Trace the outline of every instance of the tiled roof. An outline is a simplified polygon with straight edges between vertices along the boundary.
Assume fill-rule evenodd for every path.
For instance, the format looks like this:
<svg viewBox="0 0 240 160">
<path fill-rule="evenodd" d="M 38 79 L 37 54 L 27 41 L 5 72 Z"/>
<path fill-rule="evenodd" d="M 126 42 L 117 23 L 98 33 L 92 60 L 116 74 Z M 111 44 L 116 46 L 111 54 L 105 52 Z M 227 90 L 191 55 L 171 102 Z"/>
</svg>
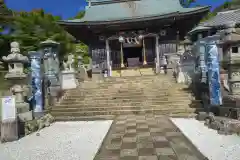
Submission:
<svg viewBox="0 0 240 160">
<path fill-rule="evenodd" d="M 207 21 L 202 25 L 204 26 L 213 27 L 222 26 L 229 25 L 227 24 L 232 23 L 239 24 L 240 22 L 240 9 L 236 10 L 234 10 L 222 12 L 220 12 L 213 18 Z"/>
<path fill-rule="evenodd" d="M 189 33 L 190 34 L 192 34 L 200 31 L 207 30 L 212 28 L 221 27 L 236 26 L 234 25 L 240 24 L 240 9 L 236 9 L 238 10 L 232 10 L 228 11 L 220 12 L 214 17 L 210 19 L 205 22 L 201 23 L 196 27 L 192 29 Z"/>
<path fill-rule="evenodd" d="M 193 33 L 202 31 L 211 29 L 211 27 L 207 27 L 199 25 L 199 26 L 196 27 L 189 32 L 189 34 L 193 34 Z"/>
<path fill-rule="evenodd" d="M 113 3 L 101 5 L 96 5 L 92 6 L 87 9 L 85 15 L 82 19 L 66 20 L 62 22 L 78 23 L 97 22 L 115 21 L 124 20 L 129 20 L 133 19 L 144 18 L 160 16 L 169 14 L 174 13 L 190 13 L 193 11 L 199 11 L 203 9 L 208 10 L 208 7 L 183 8 L 180 3 L 179 0 L 141 0 L 137 1 L 131 1 L 127 2 Z"/>
</svg>

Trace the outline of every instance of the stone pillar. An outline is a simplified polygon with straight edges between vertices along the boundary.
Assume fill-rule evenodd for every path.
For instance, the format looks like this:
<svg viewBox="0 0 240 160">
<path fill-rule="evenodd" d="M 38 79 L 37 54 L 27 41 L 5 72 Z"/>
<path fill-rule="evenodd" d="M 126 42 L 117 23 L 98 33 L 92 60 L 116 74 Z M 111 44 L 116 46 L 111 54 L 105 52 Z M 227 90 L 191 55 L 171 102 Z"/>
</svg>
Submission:
<svg viewBox="0 0 240 160">
<path fill-rule="evenodd" d="M 123 45 L 124 39 L 121 35 L 119 38 L 120 46 L 120 52 L 121 56 L 120 54 L 121 58 L 121 68 L 125 67 L 124 64 L 124 60 L 123 49 Z"/>
<path fill-rule="evenodd" d="M 156 36 L 156 45 L 155 43 L 156 47 L 155 45 L 156 49 L 156 73 L 159 73 L 160 71 L 160 61 L 159 48 L 159 36 Z"/>
<path fill-rule="evenodd" d="M 146 57 L 146 53 L 145 42 L 145 38 L 143 36 L 143 65 L 147 65 Z"/>
<path fill-rule="evenodd" d="M 123 58 L 124 60 L 123 53 L 123 43 L 120 43 L 121 47 L 121 52 L 120 50 L 121 56 L 121 68 L 125 67 L 124 66 L 124 62 Z"/>
<path fill-rule="evenodd" d="M 107 66 L 108 72 L 108 76 L 111 76 L 111 71 L 110 58 L 110 52 L 109 41 L 110 40 L 106 39 L 106 46 L 107 60 Z"/>
</svg>

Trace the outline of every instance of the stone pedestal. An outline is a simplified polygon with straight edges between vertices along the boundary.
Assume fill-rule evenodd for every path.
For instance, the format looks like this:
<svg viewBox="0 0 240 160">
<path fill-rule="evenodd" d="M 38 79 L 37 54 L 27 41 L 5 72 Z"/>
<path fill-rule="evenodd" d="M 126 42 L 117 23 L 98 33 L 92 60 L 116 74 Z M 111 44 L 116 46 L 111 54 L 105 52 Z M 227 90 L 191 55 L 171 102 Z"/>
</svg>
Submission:
<svg viewBox="0 0 240 160">
<path fill-rule="evenodd" d="M 62 71 L 61 76 L 62 76 L 61 81 L 61 88 L 64 90 L 77 88 L 77 85 L 75 76 L 75 72 L 71 71 Z"/>
<path fill-rule="evenodd" d="M 14 120 L 8 120 L 2 121 L 1 126 L 1 142 L 10 142 L 15 141 L 19 139 L 18 130 L 18 123 L 17 119 L 12 119 Z"/>
</svg>

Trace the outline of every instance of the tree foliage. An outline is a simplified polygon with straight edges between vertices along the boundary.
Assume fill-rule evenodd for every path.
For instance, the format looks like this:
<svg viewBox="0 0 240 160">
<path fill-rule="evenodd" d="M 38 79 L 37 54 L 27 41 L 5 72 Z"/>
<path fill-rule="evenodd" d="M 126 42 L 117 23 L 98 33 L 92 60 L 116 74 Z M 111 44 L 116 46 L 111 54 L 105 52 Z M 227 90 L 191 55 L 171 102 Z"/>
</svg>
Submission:
<svg viewBox="0 0 240 160">
<path fill-rule="evenodd" d="M 8 9 L 3 0 L 0 0 L 0 56 L 2 56 L 7 55 L 9 50 L 9 42 L 11 41 L 11 37 L 7 34 L 4 34 L 4 32 L 7 28 L 10 32 L 10 26 L 12 25 L 13 19 L 13 12 L 9 9 Z M 1 57 L 0 58 L 1 60 Z"/>
<path fill-rule="evenodd" d="M 240 8 L 240 0 L 235 0 L 231 1 L 227 1 L 225 2 L 221 5 L 217 7 L 211 12 L 207 13 L 209 14 L 203 18 L 202 21 L 205 21 L 210 19 L 217 15 L 217 13 L 225 10 L 234 9 Z"/>
<path fill-rule="evenodd" d="M 61 19 L 59 16 L 54 16 L 50 14 L 46 14 L 42 9 L 37 10 L 34 10 L 30 12 L 21 12 L 17 13 L 14 17 L 14 24 L 13 22 L 14 31 L 12 35 L 14 39 L 20 43 L 21 49 L 24 54 L 27 54 L 28 51 L 38 50 L 41 42 L 46 40 L 49 39 L 54 40 L 60 43 L 60 57 L 69 52 L 72 52 L 73 48 L 74 47 L 72 43 L 74 40 L 74 38 L 55 22 Z"/>
<path fill-rule="evenodd" d="M 85 10 L 78 12 L 77 15 L 72 19 L 79 19 L 83 18 L 85 14 Z"/>
<path fill-rule="evenodd" d="M 188 7 L 194 2 L 196 1 L 194 0 L 180 0 L 181 5 L 185 6 L 183 7 Z"/>
<path fill-rule="evenodd" d="M 75 42 L 75 38 L 68 33 L 60 26 L 56 22 L 61 19 L 61 17 L 52 15 L 46 13 L 41 9 L 34 10 L 30 12 L 14 12 L 8 9 L 5 4 L 3 0 L 0 0 L 0 26 L 5 27 L 11 28 L 12 32 L 5 34 L 0 34 L 0 48 L 1 56 L 8 54 L 10 49 L 9 46 L 10 42 L 14 40 L 20 43 L 21 53 L 26 55 L 29 51 L 38 50 L 40 47 L 40 43 L 45 40 L 50 39 L 56 41 L 60 43 L 60 58 L 63 58 L 66 54 L 75 52 L 76 50 Z M 83 57 L 87 57 L 88 51 L 87 46 L 81 43 L 80 42 L 83 51 L 85 52 L 81 52 Z M 84 16 L 84 12 L 80 12 L 80 13 L 76 15 L 76 18 L 80 18 Z"/>
</svg>

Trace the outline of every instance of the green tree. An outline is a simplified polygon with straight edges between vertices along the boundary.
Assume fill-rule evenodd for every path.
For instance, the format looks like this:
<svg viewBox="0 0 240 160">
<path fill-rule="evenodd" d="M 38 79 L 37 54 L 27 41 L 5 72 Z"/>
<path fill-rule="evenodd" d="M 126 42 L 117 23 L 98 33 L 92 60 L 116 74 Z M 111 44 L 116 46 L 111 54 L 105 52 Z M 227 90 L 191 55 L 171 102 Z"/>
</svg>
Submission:
<svg viewBox="0 0 240 160">
<path fill-rule="evenodd" d="M 88 46 L 83 43 L 80 40 L 79 42 L 75 44 L 74 48 L 74 52 L 76 57 L 80 55 L 81 56 L 83 57 L 83 62 L 84 64 L 88 64 L 89 62 L 89 57 Z M 80 19 L 84 17 L 85 13 L 84 9 L 83 11 L 78 12 L 76 16 L 72 18 L 69 19 Z"/>
<path fill-rule="evenodd" d="M 56 21 L 62 19 L 58 16 L 54 16 L 50 14 L 47 14 L 41 9 L 38 10 L 34 10 L 30 12 L 20 12 L 14 15 L 14 31 L 12 35 L 14 39 L 20 43 L 21 49 L 24 54 L 27 54 L 29 50 L 30 51 L 34 50 L 38 50 L 41 42 L 46 40 L 49 39 L 54 40 L 60 43 L 60 56 L 63 57 L 65 53 L 72 52 L 72 51 L 74 47 L 72 43 L 75 39 L 56 23 Z"/>
<path fill-rule="evenodd" d="M 83 60 L 84 65 L 85 64 L 88 64 L 89 62 L 89 57 L 88 46 L 81 42 L 77 43 L 76 42 L 75 47 L 76 51 L 75 52 L 77 57 L 78 55 L 82 56 Z"/>
<path fill-rule="evenodd" d="M 211 12 L 208 13 L 207 16 L 206 16 L 201 20 L 204 21 L 208 20 L 210 19 L 217 15 L 217 13 L 225 10 L 234 9 L 240 8 L 240 0 L 234 0 L 232 1 L 227 1 L 225 2 L 221 5 L 217 7 Z"/>
<path fill-rule="evenodd" d="M 194 0 L 180 0 L 181 5 L 185 6 L 183 7 L 188 7 L 194 2 L 196 1 Z"/>
<path fill-rule="evenodd" d="M 74 19 L 79 19 L 83 18 L 85 14 L 85 10 L 78 12 L 76 16 L 75 15 Z"/>
<path fill-rule="evenodd" d="M 11 31 L 11 27 L 13 20 L 13 12 L 9 9 L 7 7 L 4 1 L 5 0 L 0 0 L 0 60 L 1 58 L 1 57 L 8 54 L 10 47 L 9 48 L 9 43 L 11 40 L 11 38 L 9 34 L 3 34 L 3 33 L 7 28 L 10 32 Z"/>
</svg>

